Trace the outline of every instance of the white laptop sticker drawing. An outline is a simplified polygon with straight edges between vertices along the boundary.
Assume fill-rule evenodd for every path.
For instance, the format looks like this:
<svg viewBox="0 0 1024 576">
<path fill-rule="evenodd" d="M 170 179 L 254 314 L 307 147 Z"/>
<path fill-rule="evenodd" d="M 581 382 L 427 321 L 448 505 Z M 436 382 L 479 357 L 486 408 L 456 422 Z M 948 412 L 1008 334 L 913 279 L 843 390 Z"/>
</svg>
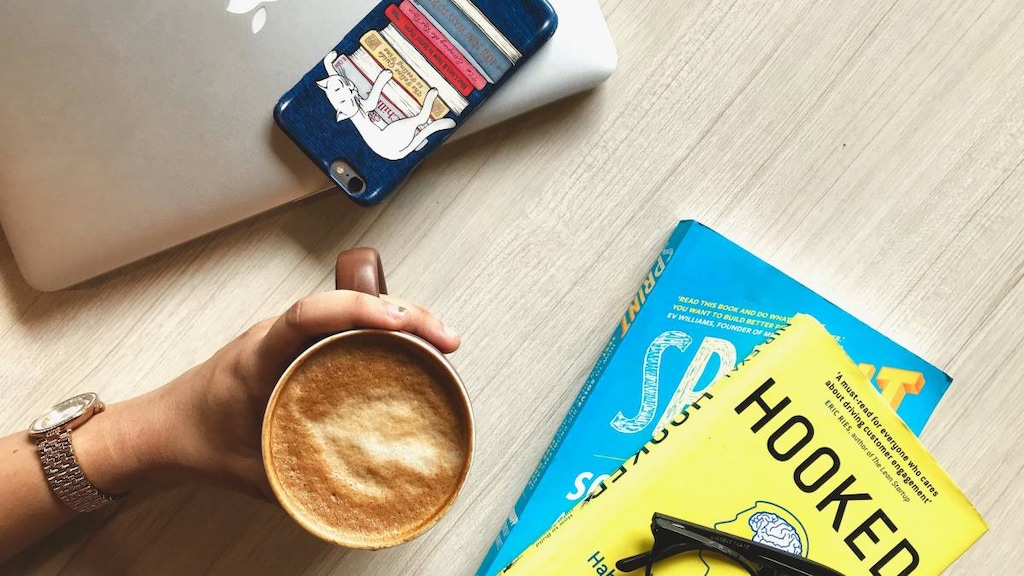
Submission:
<svg viewBox="0 0 1024 576">
<path fill-rule="evenodd" d="M 379 127 L 370 119 L 370 114 L 375 112 L 385 86 L 392 78 L 392 72 L 385 69 L 378 74 L 367 97 L 361 98 L 354 84 L 335 69 L 333 63 L 337 58 L 337 53 L 333 51 L 325 57 L 323 64 L 328 74 L 327 78 L 316 82 L 336 112 L 336 122 L 350 120 L 373 152 L 386 159 L 394 161 L 403 159 L 410 153 L 423 147 L 429 137 L 435 133 L 456 127 L 455 120 L 446 117 L 431 122 L 430 113 L 439 92 L 433 87 L 427 92 L 421 109 L 413 116 L 393 121 L 383 127 Z"/>
</svg>

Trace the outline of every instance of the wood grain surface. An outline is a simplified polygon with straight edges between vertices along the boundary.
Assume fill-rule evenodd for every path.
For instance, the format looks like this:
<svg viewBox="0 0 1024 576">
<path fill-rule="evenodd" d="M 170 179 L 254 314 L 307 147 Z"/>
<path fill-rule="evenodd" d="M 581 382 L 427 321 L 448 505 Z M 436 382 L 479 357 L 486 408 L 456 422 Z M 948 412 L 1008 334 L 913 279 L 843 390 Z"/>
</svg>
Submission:
<svg viewBox="0 0 1024 576">
<path fill-rule="evenodd" d="M 307 536 L 276 508 L 231 493 L 191 486 L 141 495 L 71 524 L 0 569 L 21 574 L 472 574 L 564 415 L 642 274 L 678 219 L 697 217 L 953 375 L 954 383 L 922 437 L 989 522 L 991 531 L 947 573 L 961 575 L 1016 574 L 1024 563 L 1024 454 L 1020 448 L 1024 425 L 1024 192 L 1024 4 L 1013 1 L 928 1 L 605 0 L 602 4 L 620 51 L 620 69 L 602 88 L 443 148 L 384 206 L 365 211 L 332 193 L 258 217 L 68 291 L 41 295 L 22 281 L 5 242 L 0 243 L 0 434 L 23 430 L 38 411 L 73 393 L 92 389 L 111 402 L 153 389 L 198 362 L 256 320 L 281 311 L 304 294 L 332 288 L 332 261 L 341 248 L 369 244 L 381 250 L 392 291 L 430 308 L 463 334 L 464 347 L 453 357 L 473 396 L 479 433 L 476 465 L 453 512 L 425 537 L 399 548 L 374 554 L 334 549 Z"/>
</svg>

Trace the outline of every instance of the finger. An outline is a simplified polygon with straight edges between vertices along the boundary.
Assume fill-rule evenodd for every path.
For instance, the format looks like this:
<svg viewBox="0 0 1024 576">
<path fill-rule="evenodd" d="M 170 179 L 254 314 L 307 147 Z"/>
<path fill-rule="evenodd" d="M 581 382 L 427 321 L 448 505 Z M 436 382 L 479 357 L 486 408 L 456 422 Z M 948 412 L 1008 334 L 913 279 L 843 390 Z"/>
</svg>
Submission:
<svg viewBox="0 0 1024 576">
<path fill-rule="evenodd" d="M 283 372 L 290 362 L 319 338 L 334 333 L 354 328 L 375 328 L 399 330 L 407 313 L 398 306 L 369 295 L 357 292 L 340 290 L 314 294 L 299 300 L 275 321 L 259 344 L 259 361 L 276 373 Z"/>
<path fill-rule="evenodd" d="M 403 330 L 413 333 L 423 338 L 444 353 L 451 353 L 458 349 L 461 343 L 460 338 L 456 331 L 447 326 L 435 316 L 423 307 L 410 303 L 398 297 L 382 295 L 381 298 L 406 309 L 410 312 Z"/>
<path fill-rule="evenodd" d="M 277 316 L 266 318 L 252 325 L 246 332 L 244 336 L 250 338 L 254 341 L 259 341 L 263 339 L 269 331 L 277 319 Z"/>
<path fill-rule="evenodd" d="M 402 330 L 418 335 L 445 352 L 452 351 L 458 347 L 458 337 L 446 333 L 442 325 L 426 311 L 418 306 L 404 306 L 380 298 L 357 292 L 341 290 L 314 294 L 298 301 L 274 322 L 260 344 L 260 362 L 276 374 L 283 372 L 290 362 L 318 339 L 327 335 L 354 328 L 377 328 L 391 330 Z"/>
</svg>

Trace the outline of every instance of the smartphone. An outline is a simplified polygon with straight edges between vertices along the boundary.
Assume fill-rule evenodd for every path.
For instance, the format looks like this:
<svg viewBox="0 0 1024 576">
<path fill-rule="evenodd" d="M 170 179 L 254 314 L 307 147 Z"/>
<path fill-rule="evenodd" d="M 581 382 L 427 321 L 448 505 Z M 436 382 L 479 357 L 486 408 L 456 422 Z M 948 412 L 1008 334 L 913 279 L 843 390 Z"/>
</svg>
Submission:
<svg viewBox="0 0 1024 576">
<path fill-rule="evenodd" d="M 391 0 L 380 3 L 280 99 L 273 112 L 278 126 L 353 200 L 362 205 L 375 205 L 387 197 L 533 54 L 554 32 L 558 18 L 547 0 Z"/>
</svg>

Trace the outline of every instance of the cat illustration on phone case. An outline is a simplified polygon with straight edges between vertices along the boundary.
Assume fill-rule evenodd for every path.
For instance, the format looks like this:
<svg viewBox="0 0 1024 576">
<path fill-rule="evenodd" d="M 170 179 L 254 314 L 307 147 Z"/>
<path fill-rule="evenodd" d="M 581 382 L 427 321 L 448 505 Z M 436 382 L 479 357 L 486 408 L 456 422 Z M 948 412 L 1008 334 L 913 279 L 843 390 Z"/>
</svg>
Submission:
<svg viewBox="0 0 1024 576">
<path fill-rule="evenodd" d="M 381 128 L 374 124 L 368 115 L 376 109 L 384 87 L 393 77 L 392 71 L 385 69 L 377 76 L 366 99 L 361 98 L 354 84 L 335 69 L 333 63 L 337 58 L 337 52 L 331 51 L 323 61 L 329 77 L 317 82 L 336 112 L 336 122 L 350 119 L 372 152 L 386 159 L 394 161 L 403 159 L 410 153 L 423 147 L 429 137 L 435 133 L 454 128 L 456 124 L 454 120 L 445 117 L 431 122 L 430 116 L 431 110 L 439 92 L 433 87 L 426 94 L 422 108 L 416 115 L 394 121 Z"/>
</svg>

